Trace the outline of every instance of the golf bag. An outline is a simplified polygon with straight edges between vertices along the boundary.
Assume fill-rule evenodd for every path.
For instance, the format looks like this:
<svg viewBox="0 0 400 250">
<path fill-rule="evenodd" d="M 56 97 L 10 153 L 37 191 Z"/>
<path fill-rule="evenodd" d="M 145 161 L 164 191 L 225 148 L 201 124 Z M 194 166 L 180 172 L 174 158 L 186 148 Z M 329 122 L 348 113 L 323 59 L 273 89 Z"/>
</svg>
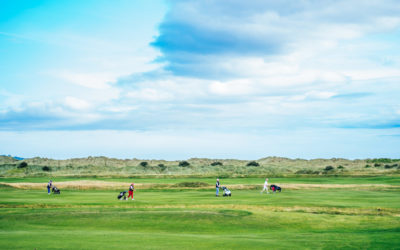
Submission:
<svg viewBox="0 0 400 250">
<path fill-rule="evenodd" d="M 278 191 L 281 192 L 281 187 L 280 187 L 276 185 L 272 185 L 271 184 L 270 189 L 274 192 Z"/>
<path fill-rule="evenodd" d="M 231 196 L 231 191 L 227 188 L 223 186 L 222 188 L 223 190 L 223 196 Z"/>
<path fill-rule="evenodd" d="M 60 194 L 60 191 L 57 187 L 53 186 L 52 189 L 53 194 Z"/>
<path fill-rule="evenodd" d="M 117 196 L 118 200 L 126 200 L 127 199 L 126 195 L 127 191 L 121 191 L 123 192 L 119 192 L 121 193 Z"/>
</svg>

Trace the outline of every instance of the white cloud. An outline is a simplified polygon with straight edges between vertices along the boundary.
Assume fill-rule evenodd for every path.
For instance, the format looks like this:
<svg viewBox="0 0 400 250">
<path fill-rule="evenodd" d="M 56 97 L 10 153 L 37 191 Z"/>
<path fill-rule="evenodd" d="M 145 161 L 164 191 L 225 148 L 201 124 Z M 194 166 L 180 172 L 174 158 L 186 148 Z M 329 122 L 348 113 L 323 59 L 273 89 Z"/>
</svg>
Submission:
<svg viewBox="0 0 400 250">
<path fill-rule="evenodd" d="M 333 92 L 323 91 L 310 91 L 305 94 L 305 96 L 309 98 L 322 99 L 328 99 L 336 95 L 338 93 Z"/>
<path fill-rule="evenodd" d="M 210 93 L 220 95 L 229 95 L 234 96 L 241 95 L 245 95 L 254 93 L 254 89 L 253 89 L 251 81 L 248 79 L 239 79 L 237 80 L 232 80 L 223 82 L 219 81 L 211 82 L 209 86 Z"/>
<path fill-rule="evenodd" d="M 85 100 L 70 96 L 66 96 L 64 102 L 65 106 L 66 106 L 73 109 L 78 110 L 86 110 L 92 107 L 91 103 Z"/>
<path fill-rule="evenodd" d="M 174 97 L 172 93 L 171 92 L 161 91 L 155 88 L 145 88 L 137 91 L 131 91 L 127 93 L 126 92 L 126 97 L 134 99 L 139 101 L 141 100 L 146 101 L 150 101 L 155 102 L 172 100 Z"/>
<path fill-rule="evenodd" d="M 66 70 L 61 70 L 63 71 L 54 71 L 50 73 L 53 76 L 66 81 L 70 83 L 79 85 L 87 88 L 96 89 L 106 89 L 110 88 L 110 83 L 116 80 L 116 76 L 111 75 L 113 74 L 103 73 L 82 73 L 74 72 Z"/>
</svg>

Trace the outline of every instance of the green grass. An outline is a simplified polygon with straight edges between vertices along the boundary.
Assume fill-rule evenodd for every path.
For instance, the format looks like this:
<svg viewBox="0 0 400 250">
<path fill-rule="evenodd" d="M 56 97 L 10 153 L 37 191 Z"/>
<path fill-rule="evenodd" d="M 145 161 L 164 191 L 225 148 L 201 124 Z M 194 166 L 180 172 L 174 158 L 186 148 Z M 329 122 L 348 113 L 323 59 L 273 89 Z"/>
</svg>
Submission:
<svg viewBox="0 0 400 250">
<path fill-rule="evenodd" d="M 100 191 L 92 190 L 85 191 L 63 190 L 61 195 L 47 195 L 46 191 L 35 190 L 29 191 L 0 187 L 0 249 L 131 249 L 269 249 L 398 249 L 400 245 L 400 187 L 382 191 L 372 190 L 320 189 L 288 190 L 275 194 L 261 194 L 256 190 L 233 190 L 233 197 L 215 197 L 214 190 L 137 190 L 134 201 L 120 201 L 116 200 L 117 192 L 104 190 Z M 310 178 L 285 180 L 288 183 L 297 183 L 398 184 L 398 179 L 378 177 L 382 179 L 360 178 L 312 178 L 315 182 L 311 182 Z M 198 180 L 199 179 L 141 179 L 136 182 L 161 183 L 177 183 L 185 181 L 198 181 L 213 182 L 213 179 Z M 260 179 L 227 179 L 223 183 L 259 184 Z M 2 182 L 22 182 L 15 179 L 7 179 Z M 24 179 L 28 182 L 43 180 L 39 179 Z M 130 180 L 123 179 L 119 181 L 130 182 Z"/>
</svg>

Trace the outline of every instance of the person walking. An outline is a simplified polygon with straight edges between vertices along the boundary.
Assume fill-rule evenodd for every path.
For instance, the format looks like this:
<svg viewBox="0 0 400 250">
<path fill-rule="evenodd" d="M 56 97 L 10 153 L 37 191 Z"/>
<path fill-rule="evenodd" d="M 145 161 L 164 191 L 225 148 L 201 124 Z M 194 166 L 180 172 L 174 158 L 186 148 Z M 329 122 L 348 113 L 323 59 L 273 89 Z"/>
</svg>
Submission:
<svg viewBox="0 0 400 250">
<path fill-rule="evenodd" d="M 52 184 L 52 180 L 50 180 L 47 185 L 48 195 L 52 194 L 51 193 Z"/>
<path fill-rule="evenodd" d="M 134 201 L 133 194 L 134 189 L 135 191 L 134 187 L 134 183 L 131 183 L 130 188 L 129 186 L 129 191 L 128 200 L 130 196 L 132 201 L 133 199 Z"/>
<path fill-rule="evenodd" d="M 261 192 L 262 194 L 265 190 L 267 193 L 268 194 L 269 194 L 268 187 L 268 178 L 266 178 L 265 181 L 263 189 Z"/>
<path fill-rule="evenodd" d="M 220 182 L 218 178 L 217 177 L 216 186 L 216 195 L 218 198 L 219 194 Z"/>
</svg>

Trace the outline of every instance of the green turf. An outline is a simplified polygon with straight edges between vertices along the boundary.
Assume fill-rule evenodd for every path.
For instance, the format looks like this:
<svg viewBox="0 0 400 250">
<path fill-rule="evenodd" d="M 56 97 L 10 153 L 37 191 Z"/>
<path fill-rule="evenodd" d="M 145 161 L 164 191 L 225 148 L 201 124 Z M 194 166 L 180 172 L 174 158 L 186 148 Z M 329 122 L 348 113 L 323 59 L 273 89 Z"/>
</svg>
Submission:
<svg viewBox="0 0 400 250">
<path fill-rule="evenodd" d="M 256 190 L 234 190 L 232 197 L 215 197 L 214 190 L 138 190 L 135 194 L 135 201 L 118 201 L 116 191 L 94 191 L 62 190 L 62 195 L 47 195 L 46 191 L 35 190 L 29 191 L 2 187 L 0 191 L 0 249 L 184 249 L 348 249 L 398 249 L 400 245 L 400 189 L 373 190 L 320 189 L 288 190 L 275 194 L 261 194 Z M 382 183 L 375 180 L 357 180 L 353 183 Z M 300 179 L 290 181 L 294 183 L 311 183 Z M 342 179 L 336 180 L 325 181 L 331 183 L 341 183 Z M 254 180 L 237 179 L 243 181 L 252 184 Z M 148 181 L 153 183 L 159 180 L 154 179 Z"/>
</svg>

